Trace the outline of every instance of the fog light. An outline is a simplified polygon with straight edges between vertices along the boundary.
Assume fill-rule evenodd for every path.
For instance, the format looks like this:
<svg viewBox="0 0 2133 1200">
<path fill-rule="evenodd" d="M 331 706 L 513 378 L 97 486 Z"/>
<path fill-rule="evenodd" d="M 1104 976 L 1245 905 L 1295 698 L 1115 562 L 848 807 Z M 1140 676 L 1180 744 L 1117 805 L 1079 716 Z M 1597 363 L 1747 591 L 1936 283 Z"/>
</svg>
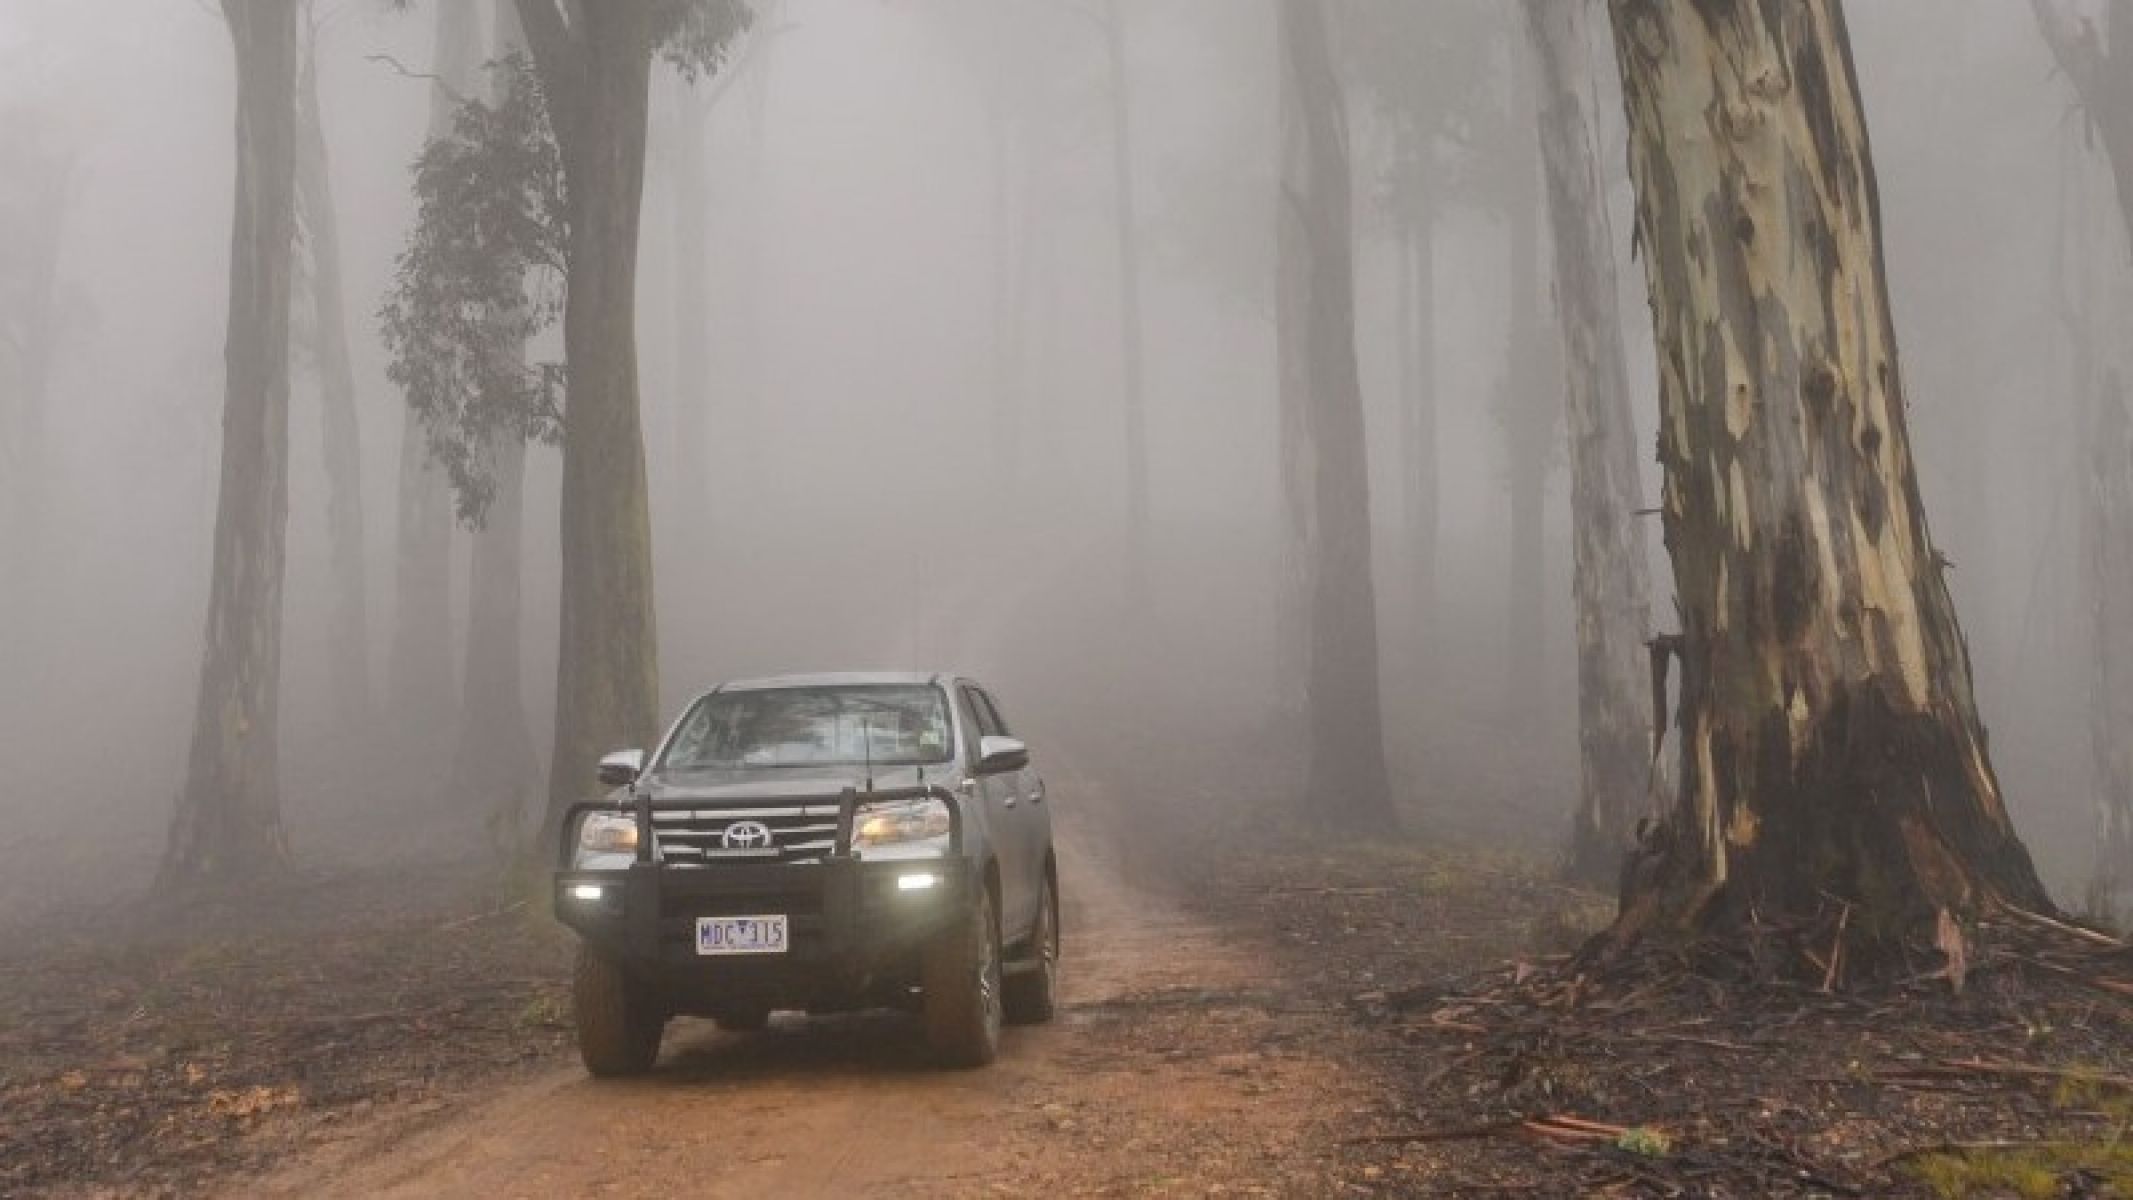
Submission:
<svg viewBox="0 0 2133 1200">
<path fill-rule="evenodd" d="M 593 902 L 601 899 L 603 895 L 603 888 L 598 885 L 577 884 L 571 887 L 571 898 L 580 901 Z"/>
<path fill-rule="evenodd" d="M 938 883 L 938 878 L 935 874 L 922 873 L 901 875 L 898 879 L 897 884 L 899 891 L 913 891 L 931 889 Z"/>
</svg>

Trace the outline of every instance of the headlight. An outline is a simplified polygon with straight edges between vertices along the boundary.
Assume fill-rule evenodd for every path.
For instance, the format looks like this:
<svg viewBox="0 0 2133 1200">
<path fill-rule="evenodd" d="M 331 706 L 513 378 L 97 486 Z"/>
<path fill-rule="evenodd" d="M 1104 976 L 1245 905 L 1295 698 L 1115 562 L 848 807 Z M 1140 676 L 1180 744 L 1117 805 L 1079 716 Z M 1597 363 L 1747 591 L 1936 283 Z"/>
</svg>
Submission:
<svg viewBox="0 0 2133 1200">
<path fill-rule="evenodd" d="M 936 798 L 926 798 L 863 809 L 857 816 L 852 843 L 854 850 L 895 845 L 947 837 L 951 828 L 951 816 L 945 803 Z"/>
<path fill-rule="evenodd" d="M 592 813 L 585 818 L 580 827 L 579 844 L 583 851 L 596 854 L 619 853 L 634 853 L 638 846 L 638 828 L 634 817 L 604 813 Z"/>
</svg>

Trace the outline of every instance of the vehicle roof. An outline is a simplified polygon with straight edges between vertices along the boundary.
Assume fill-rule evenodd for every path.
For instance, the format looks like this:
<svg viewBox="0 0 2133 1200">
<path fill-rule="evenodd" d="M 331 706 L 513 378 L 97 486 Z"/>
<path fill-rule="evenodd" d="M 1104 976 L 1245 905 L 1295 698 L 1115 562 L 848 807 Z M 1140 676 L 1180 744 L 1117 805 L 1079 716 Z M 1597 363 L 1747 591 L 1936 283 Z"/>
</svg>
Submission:
<svg viewBox="0 0 2133 1200">
<path fill-rule="evenodd" d="M 717 690 L 723 692 L 783 689 L 784 688 L 901 685 L 918 685 L 944 683 L 955 678 L 952 673 L 913 671 L 872 671 L 799 674 L 730 681 L 721 685 Z"/>
</svg>

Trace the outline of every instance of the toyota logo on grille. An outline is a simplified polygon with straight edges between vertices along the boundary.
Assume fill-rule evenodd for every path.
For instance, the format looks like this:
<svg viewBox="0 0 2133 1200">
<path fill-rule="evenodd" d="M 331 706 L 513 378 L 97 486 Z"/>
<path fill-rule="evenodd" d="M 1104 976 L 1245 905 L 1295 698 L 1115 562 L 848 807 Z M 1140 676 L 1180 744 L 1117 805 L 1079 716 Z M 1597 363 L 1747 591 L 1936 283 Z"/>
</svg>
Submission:
<svg viewBox="0 0 2133 1200">
<path fill-rule="evenodd" d="M 741 821 L 729 825 L 722 834 L 723 848 L 740 850 L 763 849 L 771 848 L 774 843 L 773 833 L 767 825 L 757 821 Z"/>
</svg>

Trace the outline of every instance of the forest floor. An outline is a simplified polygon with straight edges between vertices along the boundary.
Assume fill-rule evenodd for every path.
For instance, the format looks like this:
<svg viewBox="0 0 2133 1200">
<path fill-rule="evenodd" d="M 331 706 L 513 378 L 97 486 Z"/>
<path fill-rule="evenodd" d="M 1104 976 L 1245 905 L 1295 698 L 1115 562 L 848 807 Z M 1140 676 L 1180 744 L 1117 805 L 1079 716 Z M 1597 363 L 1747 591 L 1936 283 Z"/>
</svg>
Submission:
<svg viewBox="0 0 2133 1200">
<path fill-rule="evenodd" d="M 1783 983 L 1748 989 L 1726 977 L 1724 956 L 1581 975 L 1567 955 L 1610 915 L 1605 898 L 1557 883 L 1543 865 L 1429 837 L 1361 844 L 1298 831 L 1267 809 L 1209 831 L 1200 802 L 1134 810 L 1134 838 L 1109 838 L 1126 801 L 1091 780 L 1067 777 L 1055 792 L 1085 802 L 1066 834 L 1067 949 L 1062 1016 L 1053 1026 L 1012 1031 L 999 1065 L 973 1074 L 928 1069 L 910 1021 L 887 1015 L 779 1021 L 767 1035 L 737 1036 L 678 1021 L 658 1073 L 626 1084 L 585 1079 L 567 1032 L 567 939 L 541 914 L 445 870 L 359 872 L 300 880 L 261 902 L 107 913 L 62 941 L 0 932 L 0 1194 L 701 1195 L 2123 1196 L 2133 1165 L 2118 1136 L 2133 1123 L 2133 1000 L 2096 980 L 2132 975 L 2114 949 L 2043 929 L 2010 930 L 1957 994 L 1939 978 L 1860 996 Z"/>
</svg>

